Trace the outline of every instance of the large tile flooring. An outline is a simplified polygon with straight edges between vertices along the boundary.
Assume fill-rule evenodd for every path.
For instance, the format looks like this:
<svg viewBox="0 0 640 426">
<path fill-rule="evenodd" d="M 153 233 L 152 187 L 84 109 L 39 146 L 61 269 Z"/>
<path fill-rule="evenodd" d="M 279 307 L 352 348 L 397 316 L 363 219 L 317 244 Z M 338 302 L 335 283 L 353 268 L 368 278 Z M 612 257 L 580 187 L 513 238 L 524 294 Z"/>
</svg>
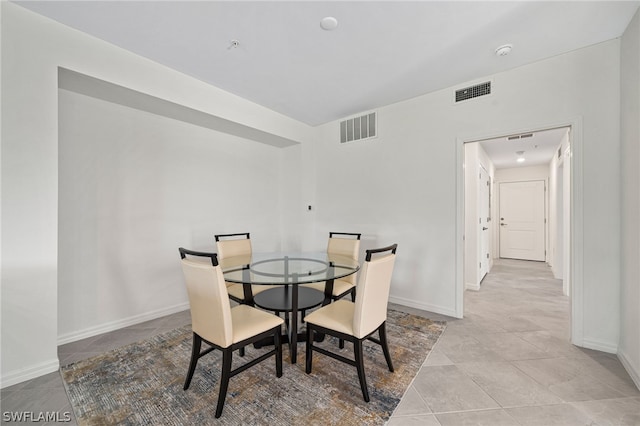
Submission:
<svg viewBox="0 0 640 426">
<path fill-rule="evenodd" d="M 479 292 L 466 291 L 465 296 L 465 319 L 458 320 L 395 305 L 391 307 L 435 319 L 448 320 L 447 329 L 419 372 L 388 423 L 390 425 L 578 425 L 640 425 L 640 393 L 614 355 L 577 348 L 568 343 L 569 327 L 569 299 L 561 295 L 561 282 L 553 279 L 545 263 L 499 260 L 485 279 Z M 72 418 L 70 424 L 75 422 L 59 373 L 51 374 L 3 389 L 1 395 L 2 413 L 13 412 L 59 412 L 62 419 L 67 412 Z M 61 365 L 96 355 L 104 352 L 189 323 L 190 315 L 187 311 L 62 346 L 58 350 Z"/>
<path fill-rule="evenodd" d="M 562 281 L 554 279 L 546 263 L 509 260 L 497 260 L 490 274 L 486 276 L 479 292 L 465 291 L 465 318 L 461 320 L 449 319 L 447 328 L 416 377 L 387 425 L 541 425 L 640 425 L 640 393 L 615 355 L 575 347 L 569 343 L 569 298 L 562 295 Z"/>
</svg>

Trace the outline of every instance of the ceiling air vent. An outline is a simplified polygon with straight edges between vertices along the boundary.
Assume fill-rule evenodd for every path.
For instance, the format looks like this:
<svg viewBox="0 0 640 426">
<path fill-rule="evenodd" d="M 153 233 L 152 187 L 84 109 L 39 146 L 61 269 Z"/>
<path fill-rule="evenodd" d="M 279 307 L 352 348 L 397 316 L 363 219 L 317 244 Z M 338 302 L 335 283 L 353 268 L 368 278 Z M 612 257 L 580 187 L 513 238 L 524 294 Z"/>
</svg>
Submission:
<svg viewBox="0 0 640 426">
<path fill-rule="evenodd" d="M 377 133 L 377 112 L 373 112 L 364 115 L 348 119 L 340 122 L 340 142 L 345 143 L 360 140 L 368 139 L 376 137 Z"/>
<path fill-rule="evenodd" d="M 458 102 L 490 94 L 491 92 L 491 81 L 483 83 L 477 85 L 461 89 L 455 92 L 455 102 Z"/>
<path fill-rule="evenodd" d="M 523 139 L 530 138 L 534 136 L 534 134 L 532 133 L 527 133 L 529 134 L 525 134 L 509 136 L 507 138 L 509 141 Z"/>
</svg>

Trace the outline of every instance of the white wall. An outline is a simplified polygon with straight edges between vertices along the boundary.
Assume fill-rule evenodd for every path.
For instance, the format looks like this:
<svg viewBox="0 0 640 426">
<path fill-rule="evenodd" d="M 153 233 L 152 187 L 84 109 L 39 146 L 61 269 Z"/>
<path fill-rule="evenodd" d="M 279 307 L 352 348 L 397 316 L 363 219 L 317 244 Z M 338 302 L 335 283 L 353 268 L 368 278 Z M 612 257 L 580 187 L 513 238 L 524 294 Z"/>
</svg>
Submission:
<svg viewBox="0 0 640 426">
<path fill-rule="evenodd" d="M 536 165 L 538 166 L 519 167 L 503 169 L 497 169 L 495 173 L 495 179 L 496 183 L 505 182 L 514 182 L 532 180 L 542 180 L 547 181 L 549 176 L 549 170 L 548 165 Z"/>
<path fill-rule="evenodd" d="M 638 165 L 640 161 L 640 12 L 635 15 L 622 39 L 621 59 L 622 97 L 621 101 L 622 181 L 622 260 L 621 335 L 618 355 L 638 387 L 640 388 L 640 244 L 640 173 Z"/>
<path fill-rule="evenodd" d="M 178 261 L 177 246 L 215 252 L 214 233 L 251 232 L 255 250 L 279 250 L 281 237 L 279 188 L 281 160 L 284 150 L 105 101 L 64 90 L 59 91 L 59 141 L 58 336 L 60 343 L 76 340 L 148 318 L 186 309 L 188 305 Z"/>
<path fill-rule="evenodd" d="M 572 340 L 579 345 L 615 352 L 619 336 L 619 262 L 620 250 L 619 193 L 610 189 L 619 187 L 619 40 L 614 40 L 488 77 L 493 80 L 493 95 L 454 105 L 452 88 L 379 108 L 379 136 L 374 141 L 338 144 L 338 121 L 319 127 L 319 139 L 312 165 L 317 171 L 317 203 L 316 220 L 318 229 L 342 228 L 363 232 L 368 238 L 365 245 L 399 243 L 397 263 L 390 298 L 396 302 L 450 315 L 460 315 L 463 262 L 459 249 L 462 241 L 457 222 L 462 208 L 456 194 L 462 183 L 462 143 L 491 137 L 576 123 L 575 172 L 573 202 L 577 210 L 576 265 L 583 294 L 576 296 L 574 309 L 584 320 L 576 324 Z"/>
<path fill-rule="evenodd" d="M 311 128 L 267 109 L 31 12 L 9 2 L 0 2 L 1 11 L 2 71 L 2 159 L 1 170 L 2 192 L 2 328 L 1 333 L 2 387 L 57 370 L 58 312 L 58 66 L 172 102 L 259 130 L 304 143 L 311 140 Z M 191 234 L 185 229 L 180 230 L 180 243 L 200 244 L 211 236 L 199 234 L 213 230 L 201 223 L 192 225 Z M 268 216 L 283 202 L 256 203 L 252 211 Z M 230 212 L 223 217 L 212 217 L 210 221 L 228 226 L 238 224 Z M 170 304 L 159 309 L 172 308 L 178 301 L 155 300 L 145 307 L 152 312 L 164 302 Z M 265 228 L 248 230 L 271 236 L 280 232 L 278 223 Z M 247 145 L 231 147 L 228 139 L 225 148 L 230 148 L 229 157 L 239 155 L 247 150 Z M 118 210 L 120 226 L 144 227 L 143 222 L 125 224 L 124 210 Z M 111 320 L 115 317 L 112 312 L 98 312 L 91 320 Z M 142 273 L 133 266 L 124 273 L 148 279 L 148 269 Z M 130 307 L 119 311 L 118 315 L 134 315 L 139 309 Z M 76 326 L 68 323 L 74 321 L 66 317 L 61 324 L 71 332 Z M 263 178 L 257 170 L 254 176 L 241 179 L 243 183 Z M 258 152 L 272 152 L 256 142 Z M 232 176 L 233 164 L 227 164 L 225 170 Z M 267 154 L 267 163 L 275 161 L 274 154 Z M 147 198 L 142 211 L 154 203 Z M 201 145 L 204 137 L 199 129 L 192 134 L 198 133 Z M 142 185 L 145 181 L 139 175 L 136 185 Z M 128 208 L 137 202 L 130 198 Z M 117 265 L 110 265 L 112 274 Z M 109 300 L 110 307 L 117 300 Z"/>
</svg>

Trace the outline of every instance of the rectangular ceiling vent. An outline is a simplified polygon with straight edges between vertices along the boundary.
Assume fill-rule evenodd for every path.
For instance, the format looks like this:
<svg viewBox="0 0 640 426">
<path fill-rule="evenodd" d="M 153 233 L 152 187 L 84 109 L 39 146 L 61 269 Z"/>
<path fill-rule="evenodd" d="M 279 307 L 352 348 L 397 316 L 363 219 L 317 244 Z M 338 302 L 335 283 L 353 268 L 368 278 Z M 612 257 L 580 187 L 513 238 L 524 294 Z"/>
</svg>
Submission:
<svg viewBox="0 0 640 426">
<path fill-rule="evenodd" d="M 532 133 L 528 133 L 526 134 L 516 135 L 510 136 L 507 138 L 509 141 L 523 139 L 530 138 L 534 136 L 534 134 Z"/>
<path fill-rule="evenodd" d="M 344 143 L 373 138 L 377 136 L 377 112 L 372 112 L 364 115 L 344 120 L 340 122 L 340 142 Z"/>
<path fill-rule="evenodd" d="M 459 102 L 470 99 L 486 95 L 491 94 L 491 82 L 490 81 L 472 86 L 455 91 L 455 102 Z"/>
</svg>

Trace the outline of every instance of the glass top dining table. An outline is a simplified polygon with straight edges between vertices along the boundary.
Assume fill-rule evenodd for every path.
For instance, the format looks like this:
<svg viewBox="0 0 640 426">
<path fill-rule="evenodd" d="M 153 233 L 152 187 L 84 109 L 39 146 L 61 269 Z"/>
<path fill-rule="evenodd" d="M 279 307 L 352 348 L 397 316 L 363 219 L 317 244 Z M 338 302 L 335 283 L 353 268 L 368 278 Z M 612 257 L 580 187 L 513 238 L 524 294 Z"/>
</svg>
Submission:
<svg viewBox="0 0 640 426">
<path fill-rule="evenodd" d="M 299 253 L 280 252 L 276 253 L 254 253 L 250 255 L 230 257 L 218 260 L 226 281 L 241 284 L 266 285 L 301 284 L 324 282 L 341 278 L 355 273 L 359 268 L 359 263 L 355 260 L 348 257 L 320 252 L 307 252 Z"/>
<path fill-rule="evenodd" d="M 279 252 L 275 253 L 254 253 L 249 255 L 230 257 L 218 260 L 226 282 L 243 284 L 246 303 L 277 312 L 285 312 L 285 321 L 290 311 L 291 319 L 287 323 L 287 329 L 283 339 L 289 344 L 291 363 L 296 363 L 298 341 L 304 340 L 304 334 L 298 334 L 298 311 L 330 303 L 334 280 L 348 276 L 357 272 L 360 266 L 357 261 L 349 257 L 321 252 Z M 299 287 L 300 284 L 320 283 L 325 282 L 324 293 L 311 288 Z M 251 285 L 273 286 L 273 288 L 260 292 L 255 298 L 251 291 Z"/>
</svg>

